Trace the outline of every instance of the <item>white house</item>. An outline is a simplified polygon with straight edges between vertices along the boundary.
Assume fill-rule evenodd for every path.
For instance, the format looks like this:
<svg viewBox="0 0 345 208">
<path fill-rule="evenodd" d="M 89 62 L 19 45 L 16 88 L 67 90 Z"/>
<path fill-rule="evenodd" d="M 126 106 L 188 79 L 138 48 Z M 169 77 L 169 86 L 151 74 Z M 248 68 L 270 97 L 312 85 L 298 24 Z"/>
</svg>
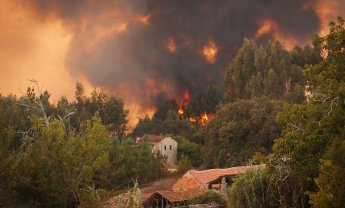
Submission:
<svg viewBox="0 0 345 208">
<path fill-rule="evenodd" d="M 141 138 L 137 138 L 137 142 L 143 141 L 145 138 L 148 141 L 151 147 L 153 152 L 157 152 L 158 151 L 163 155 L 167 157 L 167 164 L 170 165 L 176 165 L 177 163 L 177 150 L 178 144 L 175 140 L 170 137 L 166 137 L 155 135 L 145 135 Z"/>
</svg>

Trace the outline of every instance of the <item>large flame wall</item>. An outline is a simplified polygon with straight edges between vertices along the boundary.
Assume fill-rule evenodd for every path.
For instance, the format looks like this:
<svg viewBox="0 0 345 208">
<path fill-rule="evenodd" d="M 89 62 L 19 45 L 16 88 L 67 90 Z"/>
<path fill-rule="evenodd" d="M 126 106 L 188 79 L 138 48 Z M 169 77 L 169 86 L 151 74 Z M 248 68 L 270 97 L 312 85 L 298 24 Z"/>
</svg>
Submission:
<svg viewBox="0 0 345 208">
<path fill-rule="evenodd" d="M 89 90 L 99 86 L 111 93 L 123 97 L 131 113 L 130 121 L 135 121 L 137 117 L 147 113 L 152 114 L 157 103 L 169 98 L 183 99 L 183 93 L 187 90 L 192 94 L 210 83 L 222 81 L 224 72 L 229 62 L 243 41 L 243 36 L 262 41 L 277 39 L 290 49 L 295 44 L 303 44 L 315 34 L 323 31 L 330 19 L 338 15 L 344 15 L 344 0 L 292 0 L 288 1 L 278 0 L 236 0 L 232 1 L 224 0 L 155 1 L 151 0 L 136 1 L 120 0 L 115 1 L 109 0 L 100 1 L 86 0 L 1 0 L 0 5 L 0 45 L 0 68 L 2 75 L 0 79 L 0 86 L 3 93 L 19 93 L 18 87 L 25 90 L 26 79 L 34 77 L 40 80 L 45 88 L 51 91 L 55 99 L 62 95 L 73 96 L 75 80 L 82 80 Z"/>
</svg>

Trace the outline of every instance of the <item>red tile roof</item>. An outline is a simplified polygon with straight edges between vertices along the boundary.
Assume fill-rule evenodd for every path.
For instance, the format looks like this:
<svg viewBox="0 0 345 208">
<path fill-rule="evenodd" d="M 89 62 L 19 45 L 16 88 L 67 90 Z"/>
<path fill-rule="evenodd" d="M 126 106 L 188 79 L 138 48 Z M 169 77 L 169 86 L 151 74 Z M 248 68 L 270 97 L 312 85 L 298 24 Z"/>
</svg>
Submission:
<svg viewBox="0 0 345 208">
<path fill-rule="evenodd" d="M 160 142 L 163 138 L 164 137 L 160 135 L 156 135 L 146 134 L 141 138 L 139 139 L 142 141 L 147 138 L 148 140 L 148 142 L 155 143 L 156 143 Z"/>
<path fill-rule="evenodd" d="M 210 182 L 215 180 L 222 176 L 226 176 L 235 175 L 242 173 L 244 173 L 246 170 L 253 169 L 253 166 L 237 166 L 239 167 L 235 167 L 224 169 L 212 169 L 200 171 L 195 170 L 191 170 L 189 171 L 191 175 L 193 175 L 202 185 L 206 185 Z"/>
<path fill-rule="evenodd" d="M 191 170 L 186 173 L 183 177 L 174 184 L 173 189 L 174 191 L 178 191 L 192 189 L 207 189 L 207 184 L 223 176 L 227 176 L 236 175 L 242 173 L 243 173 L 247 170 L 261 167 L 259 166 L 237 166 L 239 167 L 235 167 L 224 169 L 212 169 L 200 171 L 196 170 Z"/>
</svg>

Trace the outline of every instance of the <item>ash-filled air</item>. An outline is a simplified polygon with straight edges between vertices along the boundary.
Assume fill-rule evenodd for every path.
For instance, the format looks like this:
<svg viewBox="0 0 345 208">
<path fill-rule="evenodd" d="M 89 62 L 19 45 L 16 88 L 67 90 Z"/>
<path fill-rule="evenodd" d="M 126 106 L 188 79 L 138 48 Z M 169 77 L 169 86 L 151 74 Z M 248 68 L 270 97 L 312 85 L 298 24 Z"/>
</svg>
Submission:
<svg viewBox="0 0 345 208">
<path fill-rule="evenodd" d="M 72 75 L 85 77 L 93 86 L 101 87 L 122 97 L 128 103 L 138 107 L 137 113 L 154 107 L 156 103 L 167 99 L 183 97 L 183 92 L 187 90 L 192 94 L 212 83 L 222 82 L 225 70 L 234 54 L 241 45 L 244 37 L 252 38 L 258 41 L 266 41 L 270 39 L 279 39 L 286 47 L 291 47 L 295 44 L 303 44 L 320 30 L 321 22 L 318 13 L 319 0 L 309 0 L 201 0 L 176 1 L 168 0 L 147 0 L 137 1 L 119 0 L 115 1 L 109 0 L 100 1 L 86 0 L 31 0 L 25 1 L 25 5 L 44 21 L 50 18 L 56 18 L 62 21 L 64 25 L 73 35 L 66 58 L 65 65 Z"/>
</svg>

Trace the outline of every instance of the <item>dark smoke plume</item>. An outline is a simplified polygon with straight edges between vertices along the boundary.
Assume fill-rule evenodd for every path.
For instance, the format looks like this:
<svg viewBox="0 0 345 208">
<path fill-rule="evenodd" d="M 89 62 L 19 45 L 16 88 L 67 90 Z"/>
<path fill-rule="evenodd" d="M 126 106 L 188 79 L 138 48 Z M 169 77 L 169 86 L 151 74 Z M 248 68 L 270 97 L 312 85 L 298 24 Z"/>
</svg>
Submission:
<svg viewBox="0 0 345 208">
<path fill-rule="evenodd" d="M 105 0 L 101 1 L 85 0 L 31 0 L 30 5 L 39 16 L 60 18 L 74 34 L 67 57 L 66 66 L 73 74 L 85 76 L 93 85 L 103 87 L 121 95 L 126 99 L 130 97 L 143 106 L 153 105 L 153 100 L 181 97 L 184 91 L 188 90 L 193 93 L 201 89 L 208 84 L 222 81 L 224 72 L 235 52 L 241 45 L 244 37 L 254 38 L 259 26 L 259 21 L 265 19 L 274 20 L 279 26 L 280 32 L 286 36 L 296 39 L 300 44 L 311 38 L 314 33 L 318 32 L 320 25 L 320 21 L 312 5 L 306 8 L 305 4 L 316 5 L 318 1 L 302 0 L 208 0 L 146 0 L 140 1 L 118 0 Z M 209 63 L 202 54 L 202 49 L 209 41 L 213 41 L 218 49 L 215 64 Z M 123 31 L 111 33 L 103 36 L 96 40 L 97 26 L 107 30 L 115 24 L 120 24 L 126 22 Z M 166 44 L 169 38 L 173 40 L 176 51 L 172 52 L 167 49 Z M 147 25 L 135 19 L 149 15 Z M 267 34 L 266 38 L 273 38 L 272 34 Z M 95 41 L 90 47 L 85 46 Z"/>
</svg>

